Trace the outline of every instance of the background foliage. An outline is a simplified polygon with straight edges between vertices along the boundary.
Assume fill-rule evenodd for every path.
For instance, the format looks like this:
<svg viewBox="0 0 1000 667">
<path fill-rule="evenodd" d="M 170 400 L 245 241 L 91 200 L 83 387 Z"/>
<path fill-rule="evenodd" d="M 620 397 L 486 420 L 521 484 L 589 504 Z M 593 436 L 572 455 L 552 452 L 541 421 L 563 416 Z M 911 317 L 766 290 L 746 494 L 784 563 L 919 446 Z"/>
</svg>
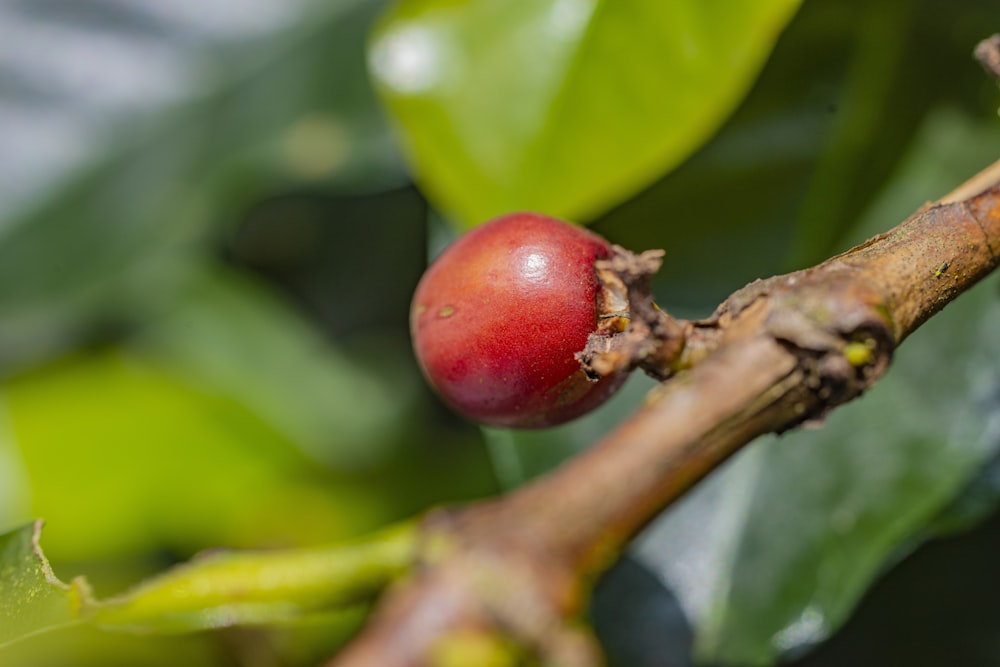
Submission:
<svg viewBox="0 0 1000 667">
<path fill-rule="evenodd" d="M 428 256 L 459 228 L 506 209 L 531 208 L 574 217 L 630 248 L 666 247 L 669 260 L 655 287 L 661 303 L 680 316 L 699 316 L 748 280 L 809 264 L 891 225 L 998 156 L 1000 95 L 969 58 L 975 41 L 1000 28 L 1000 11 L 991 0 L 807 2 L 740 2 L 551 0 L 539 3 L 414 1 L 217 0 L 213 3 L 50 0 L 0 4 L 0 533 L 0 619 L 33 622 L 10 602 L 47 589 L 22 524 L 40 516 L 47 521 L 42 546 L 64 580 L 83 573 L 104 598 L 208 547 L 309 547 L 359 535 L 437 503 L 486 495 L 540 473 L 589 443 L 634 407 L 650 383 L 637 377 L 617 400 L 588 419 L 544 433 L 483 432 L 451 415 L 425 388 L 409 354 L 407 302 Z M 798 655 L 845 623 L 872 581 L 927 539 L 993 516 L 1000 441 L 1000 309 L 995 280 L 969 294 L 906 343 L 890 376 L 870 395 L 815 429 L 754 445 L 656 523 L 598 589 L 592 617 L 615 665 L 764 664 Z M 996 664 L 997 601 L 978 594 L 994 576 L 980 557 L 1000 535 L 994 517 L 974 534 L 919 550 L 874 590 L 842 634 L 802 659 L 802 664 Z M 13 665 L 311 665 L 330 654 L 363 617 L 358 612 L 308 615 L 262 628 L 149 638 L 77 628 L 0 647 L 0 660 Z M 63 622 L 65 598 L 41 595 L 37 614 Z"/>
</svg>

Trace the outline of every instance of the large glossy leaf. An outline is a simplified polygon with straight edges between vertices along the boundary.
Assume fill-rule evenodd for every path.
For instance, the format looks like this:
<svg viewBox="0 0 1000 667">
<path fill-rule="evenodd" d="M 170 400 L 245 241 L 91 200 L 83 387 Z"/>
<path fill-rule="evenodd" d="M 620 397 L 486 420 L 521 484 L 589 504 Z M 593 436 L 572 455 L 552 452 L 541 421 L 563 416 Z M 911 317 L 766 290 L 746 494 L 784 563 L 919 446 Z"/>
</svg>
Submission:
<svg viewBox="0 0 1000 667">
<path fill-rule="evenodd" d="M 779 33 L 799 3 L 795 0 L 641 2 L 634 0 L 547 0 L 525 3 L 490 0 L 464 4 L 443 0 L 401 0 L 377 31 L 369 55 L 371 67 L 387 103 L 403 131 L 403 140 L 422 184 L 440 208 L 466 226 L 511 209 L 534 209 L 574 219 L 589 219 L 627 197 L 688 156 L 714 132 L 750 86 Z"/>
<path fill-rule="evenodd" d="M 241 208 L 290 188 L 373 190 L 401 182 L 401 170 L 365 76 L 363 38 L 381 3 L 356 0 L 265 0 L 186 3 L 55 0 L 43 3 L 17 2 L 0 4 L 0 318 L 0 371 L 34 362 L 52 349 L 133 321 L 160 303 L 205 260 L 202 243 Z"/>
</svg>

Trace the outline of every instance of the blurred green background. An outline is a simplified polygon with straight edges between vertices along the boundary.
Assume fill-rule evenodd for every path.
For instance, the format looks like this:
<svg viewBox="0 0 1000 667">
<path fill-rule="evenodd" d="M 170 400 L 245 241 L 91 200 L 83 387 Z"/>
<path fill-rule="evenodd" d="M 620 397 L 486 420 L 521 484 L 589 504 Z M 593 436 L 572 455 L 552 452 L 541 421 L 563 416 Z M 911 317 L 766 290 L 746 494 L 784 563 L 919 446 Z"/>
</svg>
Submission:
<svg viewBox="0 0 1000 667">
<path fill-rule="evenodd" d="M 596 415 L 552 431 L 523 434 L 481 430 L 453 415 L 426 389 L 409 350 L 406 310 L 427 258 L 463 228 L 503 210 L 530 208 L 583 221 L 626 248 L 665 247 L 668 261 L 655 286 L 661 304 L 681 316 L 698 317 L 749 280 L 808 265 L 896 223 L 1000 156 L 1000 93 L 970 57 L 975 42 L 1000 29 L 996 0 L 738 1 L 549 0 L 537 3 L 350 0 L 217 0 L 211 3 L 107 0 L 10 0 L 0 4 L 0 532 L 37 517 L 46 519 L 43 546 L 62 577 L 85 574 L 104 597 L 203 549 L 308 546 L 356 536 L 439 503 L 488 496 L 542 472 L 593 441 L 635 407 L 651 382 L 639 377 Z M 982 523 L 977 532 L 918 550 L 874 589 L 844 632 L 802 659 L 802 664 L 1000 665 L 991 565 L 1000 529 L 992 513 L 1000 481 L 1000 306 L 995 280 L 978 288 L 908 341 L 885 384 L 823 428 L 760 443 L 735 459 L 653 527 L 599 587 L 592 615 L 614 665 L 765 664 L 802 655 L 845 623 L 871 583 L 927 539 Z M 76 630 L 0 648 L 0 664 L 34 666 L 147 665 L 313 666 L 332 653 L 360 619 L 333 614 L 283 626 L 174 637 L 141 637 Z"/>
</svg>

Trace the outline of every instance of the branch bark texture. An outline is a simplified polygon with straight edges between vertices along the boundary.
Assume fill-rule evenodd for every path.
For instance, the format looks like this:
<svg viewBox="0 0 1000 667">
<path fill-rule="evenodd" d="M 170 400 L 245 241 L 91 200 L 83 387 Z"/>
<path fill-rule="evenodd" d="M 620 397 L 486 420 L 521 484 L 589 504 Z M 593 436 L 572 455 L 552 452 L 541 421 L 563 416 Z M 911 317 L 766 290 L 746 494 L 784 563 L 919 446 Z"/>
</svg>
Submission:
<svg viewBox="0 0 1000 667">
<path fill-rule="evenodd" d="M 599 649 L 577 622 L 587 600 L 591 582 L 613 562 L 636 533 L 700 479 L 757 436 L 792 429 L 860 395 L 888 369 L 895 348 L 932 315 L 1000 265 L 1000 161 L 936 203 L 924 207 L 894 229 L 812 268 L 752 283 L 732 295 L 705 321 L 677 323 L 684 332 L 683 358 L 690 367 L 661 384 L 634 415 L 590 449 L 552 473 L 499 499 L 430 513 L 422 522 L 421 558 L 413 573 L 388 592 L 366 629 L 330 666 L 437 667 L 466 664 L 514 665 L 526 656 L 543 664 L 572 667 L 602 664 Z"/>
</svg>

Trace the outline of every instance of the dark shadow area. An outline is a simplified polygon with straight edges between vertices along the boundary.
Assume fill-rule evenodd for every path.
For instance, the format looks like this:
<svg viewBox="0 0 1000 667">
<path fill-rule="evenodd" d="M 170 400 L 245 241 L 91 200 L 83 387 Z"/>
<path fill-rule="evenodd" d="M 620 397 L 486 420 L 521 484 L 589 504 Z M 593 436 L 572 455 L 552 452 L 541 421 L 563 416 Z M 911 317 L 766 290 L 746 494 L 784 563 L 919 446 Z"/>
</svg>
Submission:
<svg viewBox="0 0 1000 667">
<path fill-rule="evenodd" d="M 825 644 L 803 658 L 788 664 L 793 667 L 830 667 L 848 665 L 859 667 L 898 665 L 913 667 L 956 665 L 964 667 L 994 667 L 1000 664 L 1000 570 L 997 565 L 1000 548 L 1000 512 L 971 532 L 926 544 L 901 562 L 870 590 L 847 624 Z"/>
<path fill-rule="evenodd" d="M 248 212 L 225 243 L 223 254 L 228 261 L 256 272 L 279 286 L 330 334 L 339 337 L 375 329 L 392 331 L 397 334 L 408 330 L 407 314 L 412 293 L 426 265 L 426 202 L 415 188 L 407 187 L 377 194 L 341 197 L 315 194 L 291 194 L 263 201 Z"/>
<path fill-rule="evenodd" d="M 595 590 L 590 612 L 590 619 L 608 657 L 609 667 L 689 667 L 692 663 L 691 659 L 692 633 L 677 600 L 661 581 L 640 564 L 627 557 L 614 566 L 601 580 Z"/>
</svg>

